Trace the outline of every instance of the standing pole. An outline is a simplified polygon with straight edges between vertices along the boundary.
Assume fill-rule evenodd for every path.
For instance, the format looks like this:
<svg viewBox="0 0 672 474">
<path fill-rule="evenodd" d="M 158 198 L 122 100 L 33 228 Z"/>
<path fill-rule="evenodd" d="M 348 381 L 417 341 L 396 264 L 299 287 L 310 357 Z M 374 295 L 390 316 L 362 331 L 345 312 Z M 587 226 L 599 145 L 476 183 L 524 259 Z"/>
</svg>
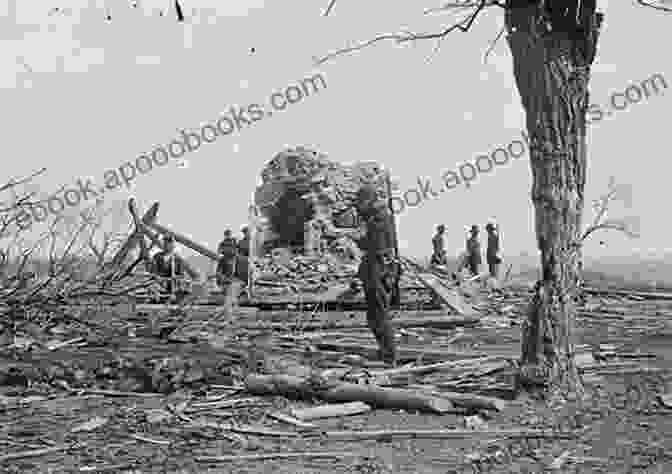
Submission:
<svg viewBox="0 0 672 474">
<path fill-rule="evenodd" d="M 397 232 L 395 215 L 392 203 L 392 195 L 391 176 L 389 168 L 386 173 L 386 181 L 388 205 L 391 216 L 393 231 L 394 245 L 395 259 L 397 266 L 397 272 L 391 302 L 393 306 L 398 307 L 401 305 L 400 284 L 401 268 Z"/>
</svg>

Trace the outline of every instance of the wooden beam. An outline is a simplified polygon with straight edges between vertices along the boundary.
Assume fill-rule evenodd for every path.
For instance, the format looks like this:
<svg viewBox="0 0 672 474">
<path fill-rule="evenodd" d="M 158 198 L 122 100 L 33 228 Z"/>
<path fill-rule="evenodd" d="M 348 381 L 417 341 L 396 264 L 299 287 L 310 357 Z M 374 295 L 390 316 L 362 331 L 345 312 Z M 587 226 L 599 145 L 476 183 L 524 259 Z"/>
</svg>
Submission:
<svg viewBox="0 0 672 474">
<path fill-rule="evenodd" d="M 172 235 L 176 241 L 189 248 L 211 259 L 216 262 L 219 261 L 219 255 L 194 241 L 188 237 L 182 234 L 176 232 L 155 222 L 149 222 L 144 224 L 149 228 L 164 234 Z"/>
<path fill-rule="evenodd" d="M 419 271 L 414 274 L 424 285 L 444 303 L 460 315 L 467 316 L 479 316 L 479 313 L 472 306 L 465 302 L 457 290 L 449 287 L 439 278 L 432 273 Z"/>
<path fill-rule="evenodd" d="M 112 260 L 111 264 L 113 267 L 121 265 L 129 253 L 136 248 L 143 236 L 141 230 L 137 228 L 135 230 L 117 253 Z M 154 221 L 158 212 L 159 204 L 158 202 L 152 205 L 149 210 L 145 213 L 140 221 L 145 225 Z M 135 202 L 132 197 L 129 201 L 129 211 L 133 217 L 135 222 L 137 222 L 137 209 L 135 206 Z"/>
</svg>

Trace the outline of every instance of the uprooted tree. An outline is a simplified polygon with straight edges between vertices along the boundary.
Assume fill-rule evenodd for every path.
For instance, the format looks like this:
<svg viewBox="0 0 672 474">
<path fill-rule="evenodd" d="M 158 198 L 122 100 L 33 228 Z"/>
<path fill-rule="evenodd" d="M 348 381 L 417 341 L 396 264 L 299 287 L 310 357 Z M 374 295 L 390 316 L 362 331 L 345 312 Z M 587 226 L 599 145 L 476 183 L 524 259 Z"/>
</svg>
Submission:
<svg viewBox="0 0 672 474">
<path fill-rule="evenodd" d="M 520 380 L 521 385 L 557 389 L 564 395 L 581 395 L 584 389 L 573 359 L 574 347 L 572 335 L 580 280 L 581 247 L 584 239 L 593 230 L 584 231 L 582 225 L 586 176 L 586 112 L 589 105 L 588 83 L 596 52 L 603 14 L 596 11 L 596 0 L 476 0 L 447 2 L 432 11 L 452 12 L 463 16 L 455 23 L 436 32 L 383 34 L 353 47 L 339 49 L 319 59 L 320 64 L 344 54 L 358 51 L 381 41 L 405 43 L 423 40 L 436 40 L 438 45 L 453 31 L 467 32 L 480 14 L 488 8 L 498 8 L 504 11 L 506 36 L 512 54 L 515 79 L 526 115 L 526 126 L 530 140 L 530 160 L 533 182 L 531 194 L 535 212 L 537 242 L 541 257 L 542 277 L 537 283 L 523 329 Z M 637 0 L 637 4 L 663 11 L 672 11 L 660 1 Z M 336 0 L 329 0 L 325 16 L 338 9 Z"/>
</svg>

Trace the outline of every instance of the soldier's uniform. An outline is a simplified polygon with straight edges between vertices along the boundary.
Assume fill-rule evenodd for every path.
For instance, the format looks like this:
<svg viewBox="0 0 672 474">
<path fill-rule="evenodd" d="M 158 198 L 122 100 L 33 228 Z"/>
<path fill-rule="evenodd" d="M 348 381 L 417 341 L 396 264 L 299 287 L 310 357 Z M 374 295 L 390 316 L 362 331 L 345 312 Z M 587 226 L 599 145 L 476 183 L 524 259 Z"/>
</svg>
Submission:
<svg viewBox="0 0 672 474">
<path fill-rule="evenodd" d="M 250 246 L 250 235 L 246 226 L 243 231 L 243 238 L 238 241 L 236 273 L 237 278 L 247 283 L 249 268 Z"/>
<path fill-rule="evenodd" d="M 358 243 L 364 254 L 357 274 L 363 283 L 367 306 L 367 322 L 378 343 L 382 360 L 390 364 L 396 364 L 396 353 L 393 330 L 389 313 L 389 309 L 396 279 L 399 271 L 399 264 L 395 261 L 394 246 L 394 232 L 392 216 L 384 202 L 375 201 L 375 189 L 366 187 L 359 192 L 360 215 L 366 224 L 366 235 Z M 373 201 L 372 205 L 361 205 L 361 202 Z"/>
<path fill-rule="evenodd" d="M 223 241 L 219 244 L 218 251 L 220 255 L 220 259 L 218 263 L 217 272 L 218 284 L 222 286 L 230 282 L 235 276 L 236 262 L 238 255 L 238 244 L 235 238 L 230 235 L 230 233 L 227 233 Z"/>
<path fill-rule="evenodd" d="M 499 233 L 496 227 L 492 223 L 485 227 L 488 231 L 488 245 L 486 253 L 486 257 L 491 277 L 498 278 L 499 274 L 499 267 L 501 263 L 501 258 L 499 255 L 500 248 Z"/>
<path fill-rule="evenodd" d="M 437 228 L 437 232 L 432 239 L 433 252 L 431 258 L 430 263 L 434 265 L 445 265 L 447 261 L 443 236 L 443 231 L 445 231 L 445 227 L 442 225 Z"/>
<path fill-rule="evenodd" d="M 155 254 L 152 261 L 154 273 L 164 278 L 164 288 L 167 293 L 184 293 L 184 287 L 180 284 L 185 274 L 185 270 L 181 260 L 178 255 L 164 251 Z"/>
<path fill-rule="evenodd" d="M 476 226 L 472 226 L 471 235 L 467 242 L 468 264 L 469 269 L 473 275 L 478 275 L 482 261 L 481 250 L 481 245 L 478 239 L 478 229 Z"/>
</svg>

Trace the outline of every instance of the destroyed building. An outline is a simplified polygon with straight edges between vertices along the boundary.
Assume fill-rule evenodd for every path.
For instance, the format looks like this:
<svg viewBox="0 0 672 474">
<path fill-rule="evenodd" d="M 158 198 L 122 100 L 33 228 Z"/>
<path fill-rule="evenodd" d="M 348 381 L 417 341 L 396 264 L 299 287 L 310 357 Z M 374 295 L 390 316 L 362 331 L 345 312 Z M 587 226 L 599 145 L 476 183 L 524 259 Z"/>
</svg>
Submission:
<svg viewBox="0 0 672 474">
<path fill-rule="evenodd" d="M 354 205 L 357 192 L 364 182 L 374 183 L 382 197 L 386 197 L 386 175 L 381 165 L 374 162 L 360 162 L 349 165 L 329 160 L 325 155 L 302 147 L 281 151 L 261 171 L 261 185 L 256 189 L 255 203 L 261 215 L 259 244 L 265 253 L 275 248 L 287 248 L 293 253 L 311 254 L 319 250 L 311 240 L 311 233 L 319 233 L 327 246 L 325 251 L 333 250 L 357 226 Z"/>
<path fill-rule="evenodd" d="M 324 274 L 324 278 L 319 278 L 323 283 L 328 271 L 334 278 L 352 276 L 362 256 L 351 235 L 357 228 L 357 216 L 355 205 L 356 194 L 364 183 L 373 183 L 382 198 L 387 197 L 387 181 L 386 172 L 380 164 L 370 161 L 345 164 L 330 160 L 323 154 L 303 147 L 281 150 L 261 171 L 261 183 L 255 191 L 255 205 L 260 216 L 257 225 L 257 253 L 258 283 L 273 276 L 286 280 L 293 275 L 303 280 L 311 274 Z"/>
</svg>

